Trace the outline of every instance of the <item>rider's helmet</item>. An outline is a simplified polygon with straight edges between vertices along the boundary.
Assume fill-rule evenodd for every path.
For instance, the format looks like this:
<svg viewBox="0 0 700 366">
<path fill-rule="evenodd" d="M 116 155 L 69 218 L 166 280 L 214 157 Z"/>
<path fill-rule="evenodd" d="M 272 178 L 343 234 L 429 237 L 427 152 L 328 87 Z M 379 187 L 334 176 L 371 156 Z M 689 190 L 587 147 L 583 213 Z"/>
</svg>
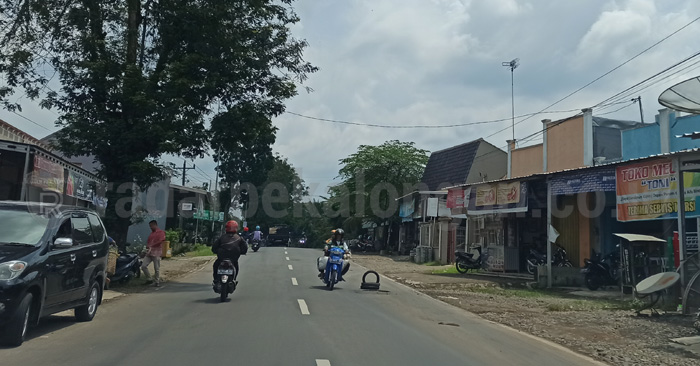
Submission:
<svg viewBox="0 0 700 366">
<path fill-rule="evenodd" d="M 256 226 L 256 231 L 260 231 L 260 226 Z"/>
<path fill-rule="evenodd" d="M 244 226 L 244 232 L 248 232 L 249 230 L 250 229 L 246 226 L 245 228 Z"/>
<path fill-rule="evenodd" d="M 336 235 L 342 238 L 344 234 L 344 233 L 343 229 L 339 228 L 335 230 L 334 231 L 334 235 Z"/>
<path fill-rule="evenodd" d="M 225 229 L 227 233 L 236 233 L 238 230 L 239 225 L 238 225 L 237 221 L 233 220 L 226 222 L 226 226 Z"/>
</svg>

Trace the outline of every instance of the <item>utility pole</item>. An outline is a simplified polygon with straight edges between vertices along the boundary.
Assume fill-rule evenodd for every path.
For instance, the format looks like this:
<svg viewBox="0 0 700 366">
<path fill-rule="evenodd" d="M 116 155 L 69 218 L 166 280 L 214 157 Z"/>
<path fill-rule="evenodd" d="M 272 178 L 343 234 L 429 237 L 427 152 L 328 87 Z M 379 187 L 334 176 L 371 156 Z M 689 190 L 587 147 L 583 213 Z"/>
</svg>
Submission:
<svg viewBox="0 0 700 366">
<path fill-rule="evenodd" d="M 514 112 L 514 71 L 519 65 L 519 57 L 508 62 L 502 62 L 502 66 L 510 68 L 511 74 L 511 90 L 512 112 L 512 140 L 515 141 L 515 137 L 514 126 L 515 125 L 514 118 L 515 113 Z"/>
<path fill-rule="evenodd" d="M 216 172 L 216 178 L 214 182 L 214 190 L 212 194 L 212 199 L 214 204 L 212 209 L 215 214 L 216 212 L 216 214 L 215 218 L 213 215 L 212 220 L 211 231 L 212 235 L 212 239 L 213 241 L 214 233 L 215 223 L 218 218 L 218 208 L 219 204 L 218 200 L 218 196 L 214 196 L 218 194 L 217 188 L 218 186 L 218 169 Z"/>
<path fill-rule="evenodd" d="M 638 98 L 634 98 L 633 97 L 632 102 L 636 102 L 639 104 L 640 118 L 642 124 L 644 124 L 644 118 L 643 114 L 642 101 L 641 96 L 636 97 Z"/>
<path fill-rule="evenodd" d="M 193 163 L 192 167 L 187 167 L 187 161 L 185 160 L 183 161 L 182 174 L 182 186 L 184 187 L 186 184 L 186 171 L 191 169 L 195 169 L 196 166 Z"/>
</svg>

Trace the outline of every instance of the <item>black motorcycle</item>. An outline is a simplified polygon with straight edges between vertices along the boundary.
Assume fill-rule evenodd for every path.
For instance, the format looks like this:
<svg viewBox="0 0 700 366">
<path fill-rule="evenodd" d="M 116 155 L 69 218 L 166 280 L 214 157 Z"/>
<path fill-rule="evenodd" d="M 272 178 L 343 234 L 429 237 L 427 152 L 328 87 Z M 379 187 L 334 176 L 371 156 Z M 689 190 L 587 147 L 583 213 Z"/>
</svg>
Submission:
<svg viewBox="0 0 700 366">
<path fill-rule="evenodd" d="M 217 269 L 218 280 L 214 284 L 213 288 L 216 294 L 220 294 L 220 301 L 224 302 L 229 294 L 232 294 L 236 288 L 237 283 L 234 279 L 235 275 L 235 268 L 231 260 L 226 259 L 222 261 Z"/>
<path fill-rule="evenodd" d="M 537 267 L 542 265 L 546 265 L 546 254 L 541 253 L 534 249 L 530 249 L 530 253 L 528 255 L 526 259 L 526 264 L 527 272 L 531 274 L 535 273 Z M 556 249 L 552 256 L 552 265 L 560 267 L 573 267 L 573 265 L 570 261 L 567 256 L 566 250 L 562 247 L 555 244 L 557 248 Z"/>
<path fill-rule="evenodd" d="M 586 287 L 593 292 L 603 286 L 608 286 L 619 285 L 620 275 L 620 260 L 618 252 L 613 252 L 602 258 L 600 254 L 593 251 L 592 259 L 584 259 L 585 267 L 581 270 L 584 275 L 584 280 Z"/>
<path fill-rule="evenodd" d="M 475 260 L 473 253 L 460 252 L 460 251 L 455 252 L 456 258 L 456 268 L 458 272 L 463 274 L 468 272 L 470 270 L 477 270 L 482 268 L 482 249 L 480 246 L 475 248 L 478 251 L 479 255 Z"/>
<path fill-rule="evenodd" d="M 256 252 L 260 249 L 261 245 L 260 240 L 253 240 L 252 242 L 251 249 L 254 251 L 252 252 Z"/>
<path fill-rule="evenodd" d="M 133 278 L 139 278 L 141 273 L 140 269 L 142 262 L 138 255 L 134 253 L 128 253 L 123 250 L 120 250 L 116 263 L 115 273 L 109 277 L 109 283 L 118 282 L 121 284 L 126 284 Z M 129 246 L 128 242 L 125 246 Z"/>
</svg>

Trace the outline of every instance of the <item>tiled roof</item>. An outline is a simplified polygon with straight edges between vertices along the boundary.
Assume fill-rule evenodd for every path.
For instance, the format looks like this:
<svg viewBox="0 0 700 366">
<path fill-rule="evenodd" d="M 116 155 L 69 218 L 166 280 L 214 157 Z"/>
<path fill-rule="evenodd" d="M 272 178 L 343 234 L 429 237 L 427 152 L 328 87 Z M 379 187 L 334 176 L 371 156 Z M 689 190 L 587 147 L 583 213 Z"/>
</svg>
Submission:
<svg viewBox="0 0 700 366">
<path fill-rule="evenodd" d="M 428 190 L 438 190 L 447 186 L 461 184 L 466 182 L 476 154 L 482 139 L 473 141 L 431 153 L 430 157 L 423 174 L 421 182 L 427 185 Z"/>
</svg>

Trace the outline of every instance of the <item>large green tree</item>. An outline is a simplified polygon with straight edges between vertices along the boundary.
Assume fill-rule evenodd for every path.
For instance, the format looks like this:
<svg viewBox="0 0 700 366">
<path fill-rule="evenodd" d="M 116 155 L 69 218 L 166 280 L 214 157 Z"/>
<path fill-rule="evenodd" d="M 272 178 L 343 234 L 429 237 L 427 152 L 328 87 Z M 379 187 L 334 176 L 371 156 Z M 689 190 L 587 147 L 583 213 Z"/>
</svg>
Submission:
<svg viewBox="0 0 700 366">
<path fill-rule="evenodd" d="M 267 173 L 264 183 L 260 185 L 247 185 L 250 199 L 249 208 L 247 215 L 247 219 L 250 224 L 268 228 L 273 225 L 282 224 L 295 226 L 295 216 L 300 217 L 304 215 L 304 210 L 302 201 L 308 194 L 308 189 L 294 167 L 283 156 L 275 155 L 271 169 Z"/>
<path fill-rule="evenodd" d="M 270 119 L 284 111 L 284 101 L 297 94 L 297 85 L 316 69 L 301 57 L 307 42 L 293 38 L 288 27 L 300 20 L 291 7 L 292 0 L 111 0 L 0 0 L 0 72 L 5 82 L 0 87 L 0 100 L 6 109 L 22 111 L 16 93 L 39 100 L 42 107 L 55 109 L 60 114 L 57 123 L 62 128 L 58 136 L 61 149 L 69 155 L 92 154 L 102 164 L 102 177 L 114 184 L 108 195 L 107 223 L 117 240 L 123 237 L 129 224 L 130 188 L 131 181 L 145 187 L 163 176 L 162 155 L 174 154 L 189 158 L 201 157 L 212 148 L 224 180 L 234 182 L 253 174 L 246 166 L 247 158 L 268 168 L 274 134 Z M 61 87 L 54 91 L 51 82 L 57 75 Z"/>
<path fill-rule="evenodd" d="M 340 160 L 341 168 L 338 173 L 343 182 L 330 188 L 331 196 L 328 203 L 332 210 L 332 215 L 336 218 L 331 220 L 336 225 L 348 227 L 359 227 L 364 220 L 380 225 L 388 221 L 392 226 L 399 223 L 398 210 L 399 203 L 396 199 L 409 193 L 414 190 L 421 177 L 428 160 L 428 151 L 415 147 L 414 142 L 403 142 L 396 140 L 391 140 L 377 146 L 361 145 L 356 153 Z"/>
</svg>

